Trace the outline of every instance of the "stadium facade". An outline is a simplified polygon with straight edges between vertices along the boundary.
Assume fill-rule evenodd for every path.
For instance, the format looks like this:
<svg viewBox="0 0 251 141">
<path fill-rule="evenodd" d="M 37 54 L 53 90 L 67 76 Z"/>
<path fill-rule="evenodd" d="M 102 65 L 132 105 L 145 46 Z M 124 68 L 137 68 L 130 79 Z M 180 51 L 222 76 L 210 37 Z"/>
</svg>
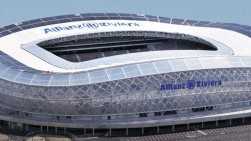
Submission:
<svg viewBox="0 0 251 141">
<path fill-rule="evenodd" d="M 161 17 L 146 15 L 111 13 L 95 13 L 93 14 L 85 14 L 67 15 L 37 19 L 7 26 L 0 28 L 0 124 L 1 130 L 25 134 L 36 133 L 61 134 L 71 134 L 87 136 L 133 136 L 155 134 L 207 128 L 231 126 L 251 123 L 251 26 L 228 23 L 218 23 Z"/>
</svg>

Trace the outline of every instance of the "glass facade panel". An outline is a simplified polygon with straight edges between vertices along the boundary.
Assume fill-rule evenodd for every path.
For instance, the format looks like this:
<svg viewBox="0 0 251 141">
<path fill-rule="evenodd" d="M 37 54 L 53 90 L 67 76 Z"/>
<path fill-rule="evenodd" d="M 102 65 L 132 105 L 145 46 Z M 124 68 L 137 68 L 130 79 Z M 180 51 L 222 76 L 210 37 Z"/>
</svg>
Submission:
<svg viewBox="0 0 251 141">
<path fill-rule="evenodd" d="M 242 57 L 241 59 L 244 64 L 244 65 L 249 66 L 251 66 L 251 58 L 249 57 Z"/>
<path fill-rule="evenodd" d="M 201 69 L 202 67 L 199 60 L 197 58 L 193 58 L 191 59 L 186 59 L 185 62 L 186 66 L 190 69 L 192 70 L 197 69 Z"/>
<path fill-rule="evenodd" d="M 243 62 L 242 62 L 241 58 L 229 58 L 231 65 L 232 66 L 238 67 L 242 67 L 243 66 Z"/>
<path fill-rule="evenodd" d="M 160 74 L 161 73 L 170 72 L 172 69 L 170 66 L 168 61 L 166 60 L 162 61 L 155 62 L 155 66 L 156 66 Z"/>
<path fill-rule="evenodd" d="M 111 69 L 107 69 L 107 72 L 109 76 L 110 80 L 113 80 L 125 78 L 125 77 L 122 70 L 120 69 L 122 68 L 109 68 Z"/>
<path fill-rule="evenodd" d="M 3 72 L 3 73 L 0 74 L 0 76 L 8 80 L 14 80 L 14 79 L 19 72 L 18 70 L 12 69 L 8 69 L 8 70 Z"/>
<path fill-rule="evenodd" d="M 16 78 L 15 80 L 18 82 L 25 83 L 30 83 L 30 82 L 33 77 L 34 73 L 30 72 L 20 72 L 20 73 Z"/>
<path fill-rule="evenodd" d="M 125 72 L 127 77 L 135 77 L 140 75 L 140 72 L 137 65 L 133 64 L 135 65 L 127 65 L 122 68 L 126 71 Z"/>
<path fill-rule="evenodd" d="M 31 82 L 30 81 L 31 84 L 44 85 L 49 85 L 49 81 L 51 77 L 51 75 L 49 74 L 36 74 L 38 75 L 34 75 Z"/>
<path fill-rule="evenodd" d="M 67 85 L 69 84 L 69 75 L 65 74 L 58 74 L 56 75 L 52 75 L 50 82 L 50 85 L 56 86 Z"/>
<path fill-rule="evenodd" d="M 108 79 L 106 72 L 103 70 L 98 70 L 90 72 L 89 71 L 90 79 L 91 83 L 107 81 Z"/>
<path fill-rule="evenodd" d="M 149 63 L 145 63 L 139 64 L 139 66 L 141 70 L 144 75 L 153 74 L 157 73 L 157 72 L 153 64 L 151 62 Z"/>
<path fill-rule="evenodd" d="M 80 84 L 88 84 L 89 82 L 89 77 L 87 72 L 81 72 L 83 73 L 78 73 L 68 74 L 70 75 L 69 78 L 69 85 Z"/>
<path fill-rule="evenodd" d="M 178 71 L 186 70 L 186 68 L 187 68 L 183 59 L 180 59 L 176 60 L 170 60 L 170 62 L 169 62 L 171 66 L 173 69 L 173 70 Z"/>
</svg>

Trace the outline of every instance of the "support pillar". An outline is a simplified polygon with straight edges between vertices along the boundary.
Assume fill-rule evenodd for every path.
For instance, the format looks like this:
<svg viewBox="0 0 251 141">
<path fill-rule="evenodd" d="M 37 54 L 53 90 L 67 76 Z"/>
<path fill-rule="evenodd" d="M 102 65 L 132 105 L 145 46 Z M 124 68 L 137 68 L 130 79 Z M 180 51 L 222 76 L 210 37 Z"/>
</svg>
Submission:
<svg viewBox="0 0 251 141">
<path fill-rule="evenodd" d="M 86 128 L 84 128 L 84 136 L 86 136 Z"/>
<path fill-rule="evenodd" d="M 157 126 L 157 134 L 159 134 L 160 133 L 159 126 Z"/>
<path fill-rule="evenodd" d="M 55 133 L 57 136 L 57 127 L 55 127 Z"/>
<path fill-rule="evenodd" d="M 92 136 L 95 136 L 95 132 L 93 127 L 92 130 Z"/>
<path fill-rule="evenodd" d="M 109 136 L 110 138 L 112 133 L 111 128 L 109 128 Z"/>
<path fill-rule="evenodd" d="M 172 132 L 175 132 L 175 125 L 171 125 L 172 127 L 171 131 L 172 129 Z"/>
</svg>

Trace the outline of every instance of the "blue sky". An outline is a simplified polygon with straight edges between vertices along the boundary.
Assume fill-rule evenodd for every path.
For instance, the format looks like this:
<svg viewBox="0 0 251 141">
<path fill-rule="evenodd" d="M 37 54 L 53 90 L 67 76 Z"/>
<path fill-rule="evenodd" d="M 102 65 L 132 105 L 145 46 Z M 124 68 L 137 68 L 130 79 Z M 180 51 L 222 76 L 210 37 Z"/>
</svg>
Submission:
<svg viewBox="0 0 251 141">
<path fill-rule="evenodd" d="M 88 0 L 23 0 L 2 0 L 0 7 L 0 26 L 32 19 L 43 17 L 53 16 L 65 14 L 92 12 L 109 12 L 136 13 L 179 18 L 191 19 L 200 20 L 204 20 L 218 22 L 231 22 L 251 25 L 251 0 L 184 0 Z"/>
</svg>

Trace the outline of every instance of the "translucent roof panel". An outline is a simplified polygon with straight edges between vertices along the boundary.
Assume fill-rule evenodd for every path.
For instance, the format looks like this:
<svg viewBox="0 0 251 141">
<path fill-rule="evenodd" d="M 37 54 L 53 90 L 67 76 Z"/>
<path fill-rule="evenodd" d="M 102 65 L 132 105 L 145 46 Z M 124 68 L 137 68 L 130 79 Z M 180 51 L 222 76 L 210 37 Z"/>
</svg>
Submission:
<svg viewBox="0 0 251 141">
<path fill-rule="evenodd" d="M 249 57 L 245 57 L 241 58 L 241 59 L 244 64 L 244 65 L 249 66 L 251 66 L 251 58 Z"/>
<path fill-rule="evenodd" d="M 184 23 L 184 19 L 180 19 L 174 18 L 172 20 L 172 24 L 183 24 Z"/>
<path fill-rule="evenodd" d="M 230 63 L 227 59 L 223 58 L 213 58 L 215 59 L 207 58 L 199 58 L 200 61 L 204 69 L 205 68 L 222 68 L 231 67 Z"/>
<path fill-rule="evenodd" d="M 77 14 L 61 15 L 52 17 L 48 17 L 26 21 L 25 21 L 18 25 L 20 27 L 15 27 L 16 25 L 14 24 L 6 26 L 0 29 L 0 37 L 7 35 L 11 33 L 26 29 L 47 25 L 66 22 L 71 21 L 92 20 L 104 20 L 108 19 L 137 20 L 141 20 L 145 21 L 145 20 L 158 22 L 169 23 L 170 23 L 170 18 L 163 17 L 159 17 L 148 15 L 129 14 L 125 13 L 83 13 L 81 14 Z M 172 21 L 173 24 L 178 24 L 178 25 L 182 24 L 189 25 L 201 26 L 216 27 L 233 30 L 234 31 L 240 32 L 251 37 L 250 26 L 246 26 L 238 24 L 228 23 L 213 23 L 206 21 L 186 20 L 173 18 Z M 2 31 L 6 31 L 2 33 L 1 34 Z"/>
<path fill-rule="evenodd" d="M 18 74 L 19 72 L 19 70 L 13 69 L 7 69 L 9 70 L 5 71 L 4 72 L 0 74 L 0 76 L 9 80 L 14 80 Z"/>
<path fill-rule="evenodd" d="M 144 75 L 153 74 L 157 73 L 157 72 L 153 64 L 151 62 L 149 63 L 145 63 L 139 64 L 139 67 L 141 71 Z"/>
<path fill-rule="evenodd" d="M 148 16 L 150 15 L 146 16 L 147 20 L 149 21 L 158 22 L 158 18 L 155 16 Z"/>
<path fill-rule="evenodd" d="M 97 70 L 89 72 L 90 80 L 91 83 L 96 83 L 106 81 L 108 80 L 108 77 L 105 71 L 106 70 Z"/>
<path fill-rule="evenodd" d="M 14 24 L 10 24 L 12 25 L 8 25 L 4 27 L 5 29 L 9 30 L 16 27 L 16 25 Z"/>
<path fill-rule="evenodd" d="M 24 25 L 27 24 L 25 25 L 32 24 L 38 23 L 43 21 L 40 19 L 35 19 L 33 20 L 25 21 L 18 25 Z"/>
<path fill-rule="evenodd" d="M 10 31 L 6 30 L 7 31 L 2 31 L 1 33 L 1 37 L 5 36 L 11 33 Z"/>
<path fill-rule="evenodd" d="M 193 25 L 199 22 L 195 20 L 186 20 L 185 19 L 184 24 L 189 25 Z"/>
<path fill-rule="evenodd" d="M 212 22 L 206 21 L 199 21 L 201 22 L 194 24 L 197 26 L 205 26 L 210 24 Z"/>
<path fill-rule="evenodd" d="M 170 60 L 170 62 L 169 62 L 171 67 L 175 70 L 178 71 L 186 70 L 187 68 L 183 59 L 179 59 L 175 60 Z"/>
<path fill-rule="evenodd" d="M 133 15 L 131 14 L 123 13 L 119 13 L 117 14 L 121 17 L 129 17 Z"/>
<path fill-rule="evenodd" d="M 57 86 L 59 86 L 68 85 L 69 81 L 69 75 L 63 74 L 58 74 L 56 75 L 52 75 L 51 79 L 50 80 L 50 85 Z"/>
<path fill-rule="evenodd" d="M 163 73 L 172 71 L 172 69 L 169 63 L 169 61 L 165 60 L 163 61 L 159 61 L 155 62 L 155 65 L 159 73 Z"/>
<path fill-rule="evenodd" d="M 33 77 L 34 73 L 30 72 L 28 72 L 22 71 L 24 72 L 20 72 L 20 74 L 16 77 L 15 81 L 19 82 L 23 82 L 29 84 L 31 80 Z"/>
<path fill-rule="evenodd" d="M 229 58 L 231 65 L 231 66 L 235 66 L 242 67 L 243 66 L 243 62 L 242 62 L 241 58 L 233 57 L 235 58 Z"/>
<path fill-rule="evenodd" d="M 0 33 L 4 31 L 6 30 L 4 28 L 0 28 Z"/>
<path fill-rule="evenodd" d="M 168 23 L 170 23 L 170 18 L 163 17 L 159 17 L 159 22 Z"/>
<path fill-rule="evenodd" d="M 137 65 L 135 64 L 131 65 L 128 65 L 123 67 L 124 70 L 127 77 L 135 77 L 140 75 L 141 74 L 139 70 Z"/>
<path fill-rule="evenodd" d="M 185 63 L 188 68 L 189 69 L 193 70 L 197 69 L 201 69 L 202 67 L 199 60 L 196 58 L 189 58 L 191 59 L 187 59 L 186 58 Z"/>
<path fill-rule="evenodd" d="M 42 85 L 49 85 L 49 81 L 51 77 L 51 75 L 49 74 L 36 74 L 38 75 L 34 75 L 31 82 L 29 83 L 32 84 L 37 85 L 35 84 L 39 85 L 37 84 Z"/>
<path fill-rule="evenodd" d="M 87 72 L 83 72 L 81 73 L 76 73 L 70 74 L 69 79 L 69 85 L 80 84 L 89 84 L 89 77 Z"/>
<path fill-rule="evenodd" d="M 10 68 L 4 64 L 3 65 L 0 61 L 0 74 L 4 72 L 8 69 Z"/>
<path fill-rule="evenodd" d="M 96 13 L 92 14 L 94 17 L 107 17 L 107 14 L 105 13 Z"/>
<path fill-rule="evenodd" d="M 121 79 L 125 78 L 125 76 L 121 68 L 109 68 L 111 69 L 107 69 L 107 73 L 109 77 L 110 80 L 114 80 Z"/>
</svg>

